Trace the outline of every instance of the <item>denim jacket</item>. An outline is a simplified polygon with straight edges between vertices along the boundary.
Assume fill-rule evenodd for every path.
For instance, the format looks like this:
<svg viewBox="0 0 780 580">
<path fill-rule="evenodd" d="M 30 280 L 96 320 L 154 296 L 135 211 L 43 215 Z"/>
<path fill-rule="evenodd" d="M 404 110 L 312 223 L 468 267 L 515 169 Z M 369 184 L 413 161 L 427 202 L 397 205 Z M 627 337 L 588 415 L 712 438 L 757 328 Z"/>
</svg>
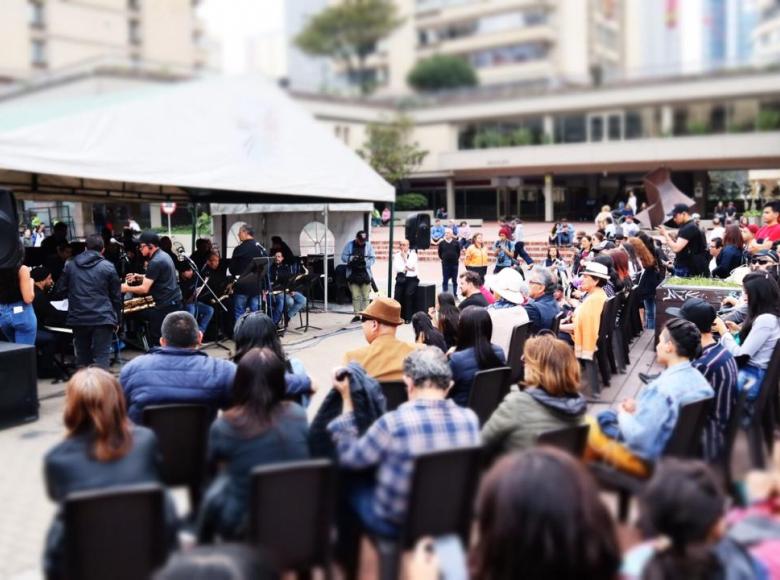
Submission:
<svg viewBox="0 0 780 580">
<path fill-rule="evenodd" d="M 680 406 L 713 397 L 714 391 L 701 373 L 693 367 L 689 361 L 668 368 L 655 380 L 646 386 L 637 397 L 635 413 L 628 413 L 622 410 L 618 412 L 618 422 L 621 438 L 633 453 L 646 460 L 654 460 L 660 456 L 667 443 L 676 424 Z"/>
<path fill-rule="evenodd" d="M 496 254 L 496 266 L 501 267 L 511 267 L 515 261 L 512 257 L 513 251 L 513 244 L 508 240 L 504 241 L 498 240 L 494 243 L 493 247 Z"/>
</svg>

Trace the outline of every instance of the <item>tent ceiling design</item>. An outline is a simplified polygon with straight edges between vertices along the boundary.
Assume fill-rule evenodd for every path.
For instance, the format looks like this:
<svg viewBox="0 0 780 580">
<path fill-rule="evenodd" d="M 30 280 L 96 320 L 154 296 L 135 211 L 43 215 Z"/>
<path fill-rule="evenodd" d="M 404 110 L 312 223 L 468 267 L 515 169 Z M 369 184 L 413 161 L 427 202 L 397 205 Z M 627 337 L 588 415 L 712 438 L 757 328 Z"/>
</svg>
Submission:
<svg viewBox="0 0 780 580">
<path fill-rule="evenodd" d="M 97 197 L 150 201 L 168 200 L 297 202 L 318 200 L 343 201 L 394 201 L 394 190 L 360 158 L 277 87 L 258 76 L 209 79 L 106 95 L 91 95 L 60 102 L 13 102 L 0 106 L 0 183 L 20 192 L 91 200 Z"/>
</svg>

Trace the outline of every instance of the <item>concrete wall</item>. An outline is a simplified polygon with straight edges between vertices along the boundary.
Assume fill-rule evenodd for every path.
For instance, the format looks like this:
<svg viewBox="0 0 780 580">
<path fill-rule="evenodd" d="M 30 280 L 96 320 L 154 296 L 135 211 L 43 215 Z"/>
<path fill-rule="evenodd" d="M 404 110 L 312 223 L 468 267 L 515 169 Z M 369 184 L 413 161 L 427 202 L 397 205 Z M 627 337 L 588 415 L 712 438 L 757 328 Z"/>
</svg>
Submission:
<svg viewBox="0 0 780 580">
<path fill-rule="evenodd" d="M 13 77 L 26 77 L 30 70 L 31 54 L 29 39 L 29 9 L 25 0 L 2 0 L 0 19 L 0 42 L 2 46 L 0 53 L 0 77 L 8 76 Z"/>
</svg>

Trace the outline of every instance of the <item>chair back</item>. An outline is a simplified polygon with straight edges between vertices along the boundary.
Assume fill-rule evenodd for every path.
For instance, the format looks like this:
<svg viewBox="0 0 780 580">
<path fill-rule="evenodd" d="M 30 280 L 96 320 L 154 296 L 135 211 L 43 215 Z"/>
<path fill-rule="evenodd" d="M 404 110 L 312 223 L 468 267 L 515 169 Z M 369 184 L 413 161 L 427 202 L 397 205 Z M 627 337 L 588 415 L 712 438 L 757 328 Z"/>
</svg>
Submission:
<svg viewBox="0 0 780 580">
<path fill-rule="evenodd" d="M 419 538 L 426 536 L 436 537 L 451 534 L 459 534 L 464 546 L 468 547 L 474 500 L 478 481 L 480 460 L 482 450 L 481 446 L 457 448 L 420 454 L 416 457 L 412 477 L 407 517 L 402 533 L 402 549 L 411 549 Z"/>
<path fill-rule="evenodd" d="M 208 406 L 192 404 L 173 404 L 171 405 L 158 405 L 145 407 L 143 411 L 143 424 L 151 429 L 155 433 L 162 458 L 161 477 L 166 484 L 172 486 L 186 485 L 199 486 L 204 479 L 206 467 L 206 454 L 208 433 L 213 416 L 213 412 Z"/>
<path fill-rule="evenodd" d="M 702 458 L 702 438 L 704 427 L 710 407 L 714 402 L 714 398 L 708 398 L 681 406 L 676 424 L 664 449 L 663 455 L 684 458 Z"/>
<path fill-rule="evenodd" d="M 510 340 L 507 356 L 507 363 L 511 369 L 510 384 L 513 384 L 522 381 L 524 373 L 524 366 L 522 358 L 525 343 L 528 337 L 529 331 L 529 323 L 517 325 L 513 328 Z"/>
<path fill-rule="evenodd" d="M 406 385 L 403 381 L 387 381 L 385 382 L 380 382 L 381 389 L 384 395 L 386 402 L 386 408 L 387 412 L 395 410 L 402 404 L 408 401 L 408 395 Z"/>
<path fill-rule="evenodd" d="M 761 390 L 755 407 L 756 419 L 761 422 L 764 434 L 765 441 L 770 451 L 772 450 L 774 442 L 774 431 L 779 419 L 777 406 L 778 402 L 778 389 L 780 389 L 780 339 L 776 344 L 761 386 Z"/>
<path fill-rule="evenodd" d="M 306 571 L 318 566 L 329 567 L 331 555 L 331 535 L 334 509 L 336 502 L 336 471 L 332 461 L 319 459 L 257 467 L 251 472 L 248 541 L 265 550 L 280 570 Z"/>
<path fill-rule="evenodd" d="M 551 328 L 552 333 L 557 337 L 560 331 L 560 325 L 562 320 L 565 316 L 565 312 L 561 311 L 555 315 Z"/>
<path fill-rule="evenodd" d="M 606 342 L 609 338 L 614 328 L 618 303 L 616 297 L 611 297 L 606 300 L 602 309 L 599 328 L 599 348 L 602 348 L 601 343 L 607 344 Z"/>
<path fill-rule="evenodd" d="M 468 406 L 477 414 L 481 426 L 485 424 L 506 395 L 511 384 L 511 367 L 498 367 L 497 368 L 479 371 L 475 374 L 469 395 Z"/>
<path fill-rule="evenodd" d="M 537 439 L 537 445 L 544 445 L 554 447 L 565 451 L 578 458 L 582 458 L 584 454 L 589 432 L 589 424 L 583 424 L 555 430 L 547 431 L 540 434 Z"/>
<path fill-rule="evenodd" d="M 134 580 L 151 577 L 153 571 L 163 565 L 166 559 L 168 542 L 166 536 L 164 512 L 164 492 L 162 486 L 155 484 L 143 484 L 70 494 L 64 501 L 65 548 L 64 559 L 67 578 L 83 580 Z"/>
</svg>

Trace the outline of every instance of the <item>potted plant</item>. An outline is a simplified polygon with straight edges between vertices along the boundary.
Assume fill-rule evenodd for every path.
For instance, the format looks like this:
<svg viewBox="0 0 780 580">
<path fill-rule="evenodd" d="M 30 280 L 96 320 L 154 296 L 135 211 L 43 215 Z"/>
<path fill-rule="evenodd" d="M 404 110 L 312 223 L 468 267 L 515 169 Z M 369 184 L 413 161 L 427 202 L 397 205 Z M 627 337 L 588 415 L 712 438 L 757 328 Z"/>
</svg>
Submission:
<svg viewBox="0 0 780 580">
<path fill-rule="evenodd" d="M 760 210 L 754 209 L 749 209 L 743 213 L 743 216 L 747 218 L 749 224 L 761 225 L 760 224 L 762 213 Z"/>
</svg>

